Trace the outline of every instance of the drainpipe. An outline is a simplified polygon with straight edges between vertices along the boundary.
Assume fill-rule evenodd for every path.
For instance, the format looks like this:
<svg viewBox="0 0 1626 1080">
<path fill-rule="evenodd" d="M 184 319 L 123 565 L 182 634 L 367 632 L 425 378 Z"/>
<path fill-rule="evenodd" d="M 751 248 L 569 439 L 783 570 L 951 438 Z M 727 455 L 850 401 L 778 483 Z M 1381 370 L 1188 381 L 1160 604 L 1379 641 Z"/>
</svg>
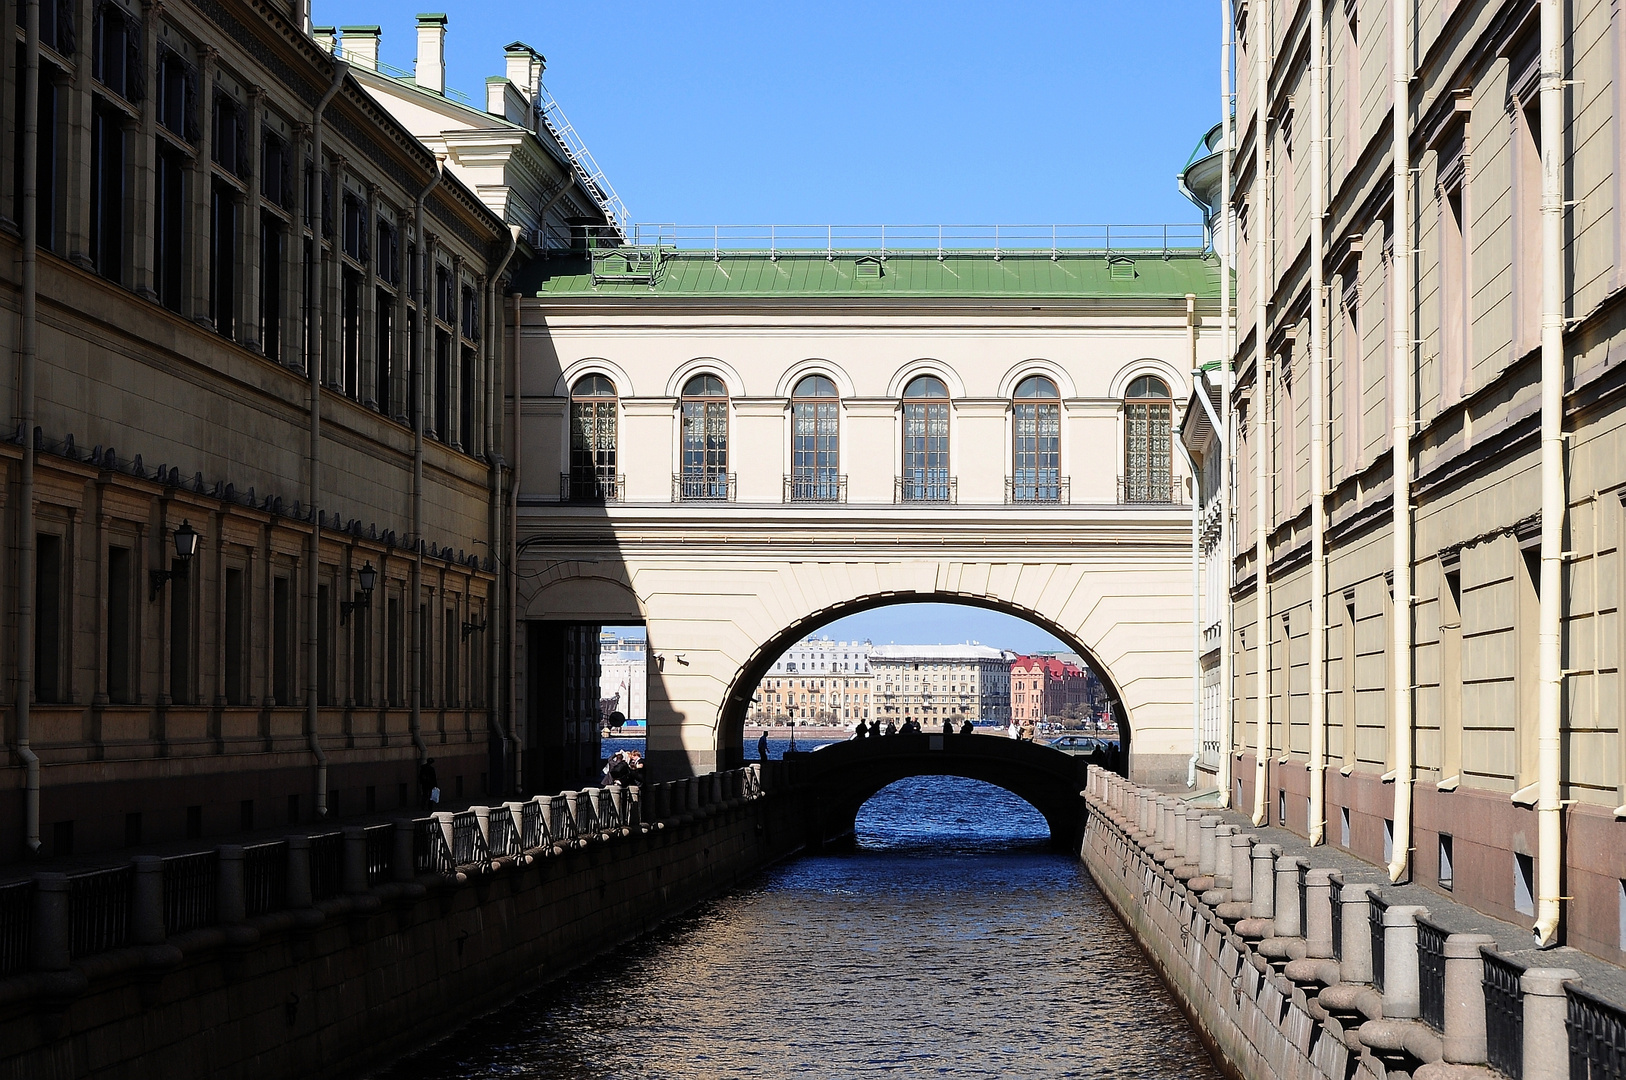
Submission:
<svg viewBox="0 0 1626 1080">
<path fill-rule="evenodd" d="M 308 617 L 306 710 L 309 748 L 316 762 L 316 812 L 319 819 L 327 815 L 327 758 L 320 744 L 317 673 L 319 661 L 318 602 L 319 553 L 322 513 L 320 506 L 321 379 L 325 362 L 325 336 L 320 330 L 316 292 L 325 297 L 328 260 L 321 257 L 324 206 L 322 201 L 323 145 L 323 118 L 326 107 L 340 90 L 349 68 L 346 62 L 335 57 L 332 82 L 312 113 L 312 159 L 315 177 L 311 196 L 316 204 L 312 211 L 313 235 L 312 253 L 322 265 L 321 280 L 304 297 L 309 393 L 308 506 L 312 517 L 308 554 L 306 591 Z"/>
<path fill-rule="evenodd" d="M 564 179 L 559 190 L 547 200 L 537 215 L 540 245 L 541 249 L 540 254 L 546 257 L 547 251 L 546 214 L 575 186 L 575 174 L 573 170 Z"/>
<path fill-rule="evenodd" d="M 1394 784 L 1392 857 L 1388 870 L 1391 881 L 1401 882 L 1409 872 L 1413 775 L 1412 654 L 1412 550 L 1410 500 L 1410 326 L 1412 315 L 1410 282 L 1409 93 L 1408 0 L 1391 0 L 1392 149 L 1393 223 L 1393 297 L 1392 354 L 1389 382 L 1392 410 L 1393 655 L 1394 659 Z"/>
<path fill-rule="evenodd" d="M 1309 20 L 1312 127 L 1310 153 L 1311 215 L 1311 289 L 1309 379 L 1311 391 L 1309 404 L 1311 497 L 1311 562 L 1309 670 L 1310 717 L 1308 838 L 1312 847 L 1325 842 L 1326 681 L 1325 668 L 1327 571 L 1325 545 L 1325 500 L 1326 479 L 1324 402 L 1325 323 L 1324 292 L 1325 154 L 1323 0 L 1312 0 Z"/>
<path fill-rule="evenodd" d="M 498 302 L 498 282 L 515 253 L 520 231 L 519 225 L 509 225 L 509 243 L 505 254 L 488 279 L 486 301 L 488 365 L 484 444 L 490 465 L 490 549 L 494 562 L 501 567 L 504 518 L 502 487 L 503 460 L 494 443 L 499 421 L 495 374 L 500 366 L 503 353 L 502 315 Z M 518 752 L 510 729 L 504 726 L 498 705 L 500 679 L 497 662 L 502 642 L 507 640 L 506 599 L 499 580 L 499 587 L 493 603 L 495 610 L 487 622 L 496 626 L 488 641 L 489 725 L 493 733 L 503 740 L 508 754 Z M 493 777 L 493 788 L 501 791 L 499 778 Z"/>
<path fill-rule="evenodd" d="M 18 536 L 19 561 L 18 594 L 19 621 L 16 648 L 15 710 L 17 751 L 25 766 L 25 843 L 30 853 L 40 853 L 40 761 L 31 747 L 31 700 L 34 684 L 36 559 L 35 488 L 35 397 L 37 342 L 37 213 L 39 53 L 39 0 L 27 0 L 25 7 L 25 59 L 23 101 L 21 260 L 21 324 L 18 354 L 18 414 L 23 450 L 19 493 Z"/>
<path fill-rule="evenodd" d="M 1235 445 L 1231 401 L 1234 384 L 1235 327 L 1232 310 L 1232 274 L 1235 257 L 1235 216 L 1232 190 L 1236 141 L 1235 112 L 1231 83 L 1233 62 L 1234 16 L 1232 0 L 1222 0 L 1221 101 L 1224 136 L 1222 163 L 1223 227 L 1225 240 L 1221 261 L 1221 322 L 1222 354 L 1220 407 L 1225 424 L 1215 423 L 1216 433 L 1223 434 L 1219 551 L 1226 594 L 1221 603 L 1220 662 L 1220 722 L 1222 734 L 1217 778 L 1220 808 L 1230 806 L 1234 722 L 1231 626 L 1233 617 L 1229 588 L 1234 574 L 1233 494 L 1235 476 L 1231 448 Z"/>
<path fill-rule="evenodd" d="M 416 378 L 416 392 L 411 403 L 413 426 L 412 531 L 414 558 L 408 584 L 412 592 L 409 609 L 412 613 L 412 671 L 410 693 L 410 732 L 421 765 L 429 755 L 421 731 L 424 614 L 422 607 L 423 542 L 424 402 L 427 386 L 425 355 L 428 330 L 427 316 L 432 294 L 430 275 L 432 267 L 424 227 L 424 210 L 427 199 L 444 176 L 444 157 L 437 154 L 435 171 L 415 202 L 415 237 L 418 259 L 418 292 L 416 349 L 410 359 Z"/>
<path fill-rule="evenodd" d="M 1274 372 L 1267 351 L 1269 278 L 1268 267 L 1270 231 L 1269 200 L 1268 88 L 1269 84 L 1268 49 L 1270 26 L 1262 19 L 1255 51 L 1256 110 L 1255 127 L 1256 247 L 1254 445 L 1255 458 L 1256 592 L 1255 628 L 1257 637 L 1256 688 L 1256 743 L 1255 788 L 1251 820 L 1255 828 L 1265 823 L 1267 817 L 1265 789 L 1270 748 L 1269 658 L 1271 653 L 1269 637 L 1270 600 L 1268 563 L 1269 501 L 1266 439 L 1269 426 L 1266 421 L 1269 387 Z"/>
<path fill-rule="evenodd" d="M 1542 0 L 1540 14 L 1540 107 L 1542 174 L 1541 451 L 1542 509 L 1540 543 L 1538 769 L 1538 904 L 1534 935 L 1541 948 L 1557 944 L 1561 917 L 1561 877 L 1563 861 L 1560 779 L 1562 544 L 1567 508 L 1562 437 L 1565 360 L 1563 350 L 1563 285 L 1561 263 L 1562 192 L 1561 183 L 1564 16 L 1560 0 Z"/>
<path fill-rule="evenodd" d="M 1202 746 L 1202 600 L 1200 544 L 1201 492 L 1200 476 L 1194 460 L 1182 440 L 1176 439 L 1187 464 L 1192 486 L 1191 541 L 1193 657 L 1193 692 L 1192 751 L 1188 764 L 1187 788 L 1195 788 L 1197 768 Z M 1192 386 L 1194 396 L 1207 396 L 1197 361 L 1196 336 L 1196 297 L 1189 292 L 1186 296 L 1186 327 L 1188 354 L 1193 375 Z"/>
<path fill-rule="evenodd" d="M 507 510 L 509 522 L 505 537 L 505 565 L 509 620 L 514 636 L 508 643 L 507 655 L 508 717 L 510 737 L 517 750 L 513 764 L 515 789 L 523 792 L 523 772 L 517 727 L 519 698 L 515 674 L 517 651 L 520 645 L 517 635 L 518 589 L 518 569 L 517 508 L 521 479 L 520 424 L 520 393 L 521 317 L 520 294 L 515 292 L 512 299 L 513 361 L 509 366 L 510 410 L 510 435 L 513 458 L 510 464 L 508 504 Z"/>
</svg>

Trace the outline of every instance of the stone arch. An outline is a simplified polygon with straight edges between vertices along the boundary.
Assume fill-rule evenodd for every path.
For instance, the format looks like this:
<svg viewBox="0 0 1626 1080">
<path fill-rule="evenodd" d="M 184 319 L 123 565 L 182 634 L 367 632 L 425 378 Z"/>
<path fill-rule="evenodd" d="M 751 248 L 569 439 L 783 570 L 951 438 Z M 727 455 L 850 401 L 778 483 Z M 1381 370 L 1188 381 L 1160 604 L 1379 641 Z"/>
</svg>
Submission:
<svg viewBox="0 0 1626 1080">
<path fill-rule="evenodd" d="M 928 592 L 884 592 L 855 597 L 822 609 L 795 621 L 757 646 L 730 682 L 719 711 L 717 734 L 721 756 L 743 761 L 745 720 L 752 692 L 774 662 L 789 646 L 836 620 L 868 610 L 904 603 L 952 603 L 998 611 L 1028 621 L 1068 644 L 1086 660 L 1104 686 L 1117 724 L 1123 759 L 1127 760 L 1131 747 L 1132 726 L 1117 679 L 1095 651 L 1076 634 L 1037 610 L 996 596 L 943 590 Z"/>
<path fill-rule="evenodd" d="M 1139 358 L 1124 365 L 1115 373 L 1110 385 L 1109 395 L 1112 399 L 1121 401 L 1135 377 L 1147 374 L 1155 375 L 1169 385 L 1172 399 L 1178 403 L 1188 396 L 1187 376 L 1167 361 L 1157 358 Z"/>
<path fill-rule="evenodd" d="M 808 358 L 789 366 L 781 377 L 775 389 L 775 397 L 789 399 L 797 383 L 806 376 L 817 374 L 830 378 L 836 386 L 839 397 L 844 400 L 856 396 L 854 385 L 848 373 L 839 365 L 828 360 L 817 358 Z"/>
<path fill-rule="evenodd" d="M 665 396 L 672 398 L 680 398 L 684 384 L 695 375 L 708 373 L 715 374 L 725 383 L 731 401 L 744 396 L 746 392 L 744 379 L 733 366 L 716 357 L 698 357 L 690 360 L 676 367 L 666 385 Z"/>
<path fill-rule="evenodd" d="M 901 399 L 905 388 L 911 380 L 920 375 L 933 375 L 943 380 L 949 392 L 951 401 L 966 396 L 965 385 L 958 373 L 949 365 L 933 358 L 918 358 L 898 368 L 889 383 L 887 393 L 890 398 Z"/>
<path fill-rule="evenodd" d="M 1043 375 L 1056 383 L 1060 398 L 1065 399 L 1077 396 L 1076 386 L 1065 368 L 1051 360 L 1040 358 L 1031 358 L 1014 365 L 1006 371 L 999 384 L 998 397 L 1007 401 L 1011 399 L 1021 381 L 1030 375 Z"/>
<path fill-rule="evenodd" d="M 599 373 L 609 379 L 615 387 L 617 398 L 622 400 L 636 396 L 632 381 L 626 370 L 612 361 L 597 356 L 576 360 L 564 369 L 556 382 L 554 397 L 569 398 L 574 385 L 582 376 Z"/>
</svg>

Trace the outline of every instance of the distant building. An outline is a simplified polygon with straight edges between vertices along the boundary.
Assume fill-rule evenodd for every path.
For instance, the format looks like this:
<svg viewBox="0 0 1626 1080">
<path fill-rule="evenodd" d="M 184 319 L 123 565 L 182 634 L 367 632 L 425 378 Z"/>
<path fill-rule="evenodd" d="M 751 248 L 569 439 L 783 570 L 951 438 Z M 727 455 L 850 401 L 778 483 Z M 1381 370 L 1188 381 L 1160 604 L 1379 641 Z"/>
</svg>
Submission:
<svg viewBox="0 0 1626 1080">
<path fill-rule="evenodd" d="M 643 721 L 647 719 L 647 644 L 646 639 L 621 636 L 611 630 L 600 633 L 600 695 L 602 711 L 606 718 L 610 712 L 620 712 L 627 721 Z"/>
<path fill-rule="evenodd" d="M 757 687 L 747 719 L 748 726 L 791 721 L 849 727 L 871 718 L 871 643 L 810 637 L 797 643 L 779 657 Z"/>
<path fill-rule="evenodd" d="M 1092 673 L 1080 664 L 1055 656 L 1018 656 L 1010 662 L 1010 716 L 1016 720 L 1081 719 L 1093 714 L 1091 689 L 1094 681 Z"/>
<path fill-rule="evenodd" d="M 869 656 L 875 719 L 900 724 L 912 718 L 929 727 L 946 719 L 1005 724 L 1010 718 L 1010 662 L 1017 655 L 1009 651 L 975 644 L 950 645 L 891 645 L 875 647 Z"/>
</svg>

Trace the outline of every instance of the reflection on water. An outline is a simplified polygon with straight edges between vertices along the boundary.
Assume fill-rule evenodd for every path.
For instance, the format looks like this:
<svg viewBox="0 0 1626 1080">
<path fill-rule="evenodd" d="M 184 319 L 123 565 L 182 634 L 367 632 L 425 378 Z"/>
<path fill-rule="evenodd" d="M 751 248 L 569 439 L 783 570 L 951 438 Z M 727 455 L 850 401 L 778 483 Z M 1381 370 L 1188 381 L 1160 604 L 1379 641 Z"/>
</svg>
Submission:
<svg viewBox="0 0 1626 1080">
<path fill-rule="evenodd" d="M 852 854 L 795 859 L 595 964 L 475 1023 L 385 1073 L 393 1080 L 522 1076 L 539 1080 L 723 1080 L 750 1077 L 1095 1077 L 1218 1080 L 1218 1073 L 1151 969 L 1074 858 L 1048 852 L 1044 819 L 1014 796 L 974 781 L 936 777 L 901 781 L 873 798 L 858 819 L 858 848 Z"/>
</svg>

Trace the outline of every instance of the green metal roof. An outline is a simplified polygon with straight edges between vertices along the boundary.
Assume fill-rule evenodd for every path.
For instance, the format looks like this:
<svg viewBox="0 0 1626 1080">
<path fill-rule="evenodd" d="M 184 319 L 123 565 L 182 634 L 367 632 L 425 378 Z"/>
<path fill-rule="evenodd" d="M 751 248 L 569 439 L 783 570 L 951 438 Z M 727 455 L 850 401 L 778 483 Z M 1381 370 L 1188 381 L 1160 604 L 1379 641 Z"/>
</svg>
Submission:
<svg viewBox="0 0 1626 1080">
<path fill-rule="evenodd" d="M 1214 256 L 1191 249 L 1138 251 L 1018 250 L 979 252 L 891 251 L 883 257 L 868 251 L 726 251 L 629 248 L 596 251 L 592 257 L 534 259 L 517 272 L 513 288 L 530 297 L 626 296 L 753 298 L 843 297 L 1159 299 L 1187 296 L 1216 300 L 1219 294 L 1219 266 Z"/>
</svg>

